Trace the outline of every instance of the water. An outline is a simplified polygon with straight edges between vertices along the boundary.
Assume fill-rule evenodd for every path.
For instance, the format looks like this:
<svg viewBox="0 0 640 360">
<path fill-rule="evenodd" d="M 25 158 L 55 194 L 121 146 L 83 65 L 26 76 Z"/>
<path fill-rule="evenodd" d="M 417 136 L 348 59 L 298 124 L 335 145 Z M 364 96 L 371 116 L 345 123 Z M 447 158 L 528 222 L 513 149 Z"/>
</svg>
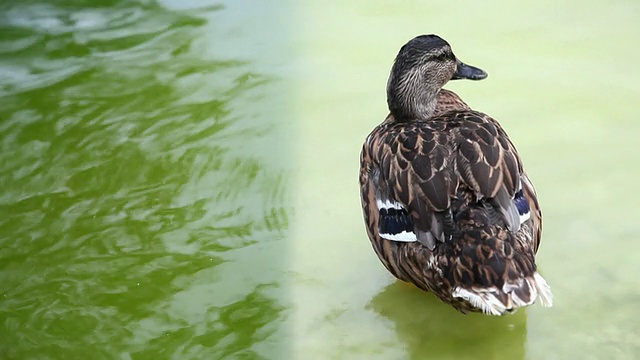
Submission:
<svg viewBox="0 0 640 360">
<path fill-rule="evenodd" d="M 267 68 L 278 64 L 267 58 L 258 59 L 260 37 L 248 42 L 244 41 L 256 31 L 245 31 L 227 18 L 235 12 L 235 21 L 251 19 L 230 5 L 206 6 L 181 2 L 69 2 L 57 5 L 36 1 L 2 5 L 1 111 L 0 116 L 2 189 L 1 246 L 0 358 L 123 358 L 221 358 L 230 354 L 277 354 L 281 348 L 273 338 L 283 318 L 283 284 L 278 281 L 285 266 L 271 260 L 283 256 L 290 206 L 287 201 L 287 131 L 273 114 L 286 111 L 286 103 L 269 107 L 274 113 L 263 113 L 265 97 L 282 87 L 278 75 Z"/>
<path fill-rule="evenodd" d="M 441 6 L 412 2 L 326 2 L 266 4 L 256 1 L 68 1 L 55 4 L 34 0 L 0 4 L 0 216 L 0 359 L 54 359 L 97 358 L 142 359 L 257 358 L 328 359 L 601 358 L 632 359 L 640 356 L 637 275 L 637 193 L 639 150 L 634 146 L 640 126 L 634 104 L 640 93 L 636 71 L 639 5 L 630 0 L 599 4 L 540 2 L 529 5 L 481 5 L 463 1 Z M 391 61 L 402 44 L 417 34 L 433 32 L 445 37 L 462 60 L 489 71 L 487 81 L 449 83 L 471 106 L 500 120 L 518 148 L 540 196 L 544 214 L 544 235 L 537 262 L 556 295 L 553 309 L 536 306 L 502 318 L 458 314 L 432 296 L 395 281 L 377 261 L 364 232 L 357 185 L 358 155 L 365 136 L 386 114 L 384 88 Z"/>
</svg>

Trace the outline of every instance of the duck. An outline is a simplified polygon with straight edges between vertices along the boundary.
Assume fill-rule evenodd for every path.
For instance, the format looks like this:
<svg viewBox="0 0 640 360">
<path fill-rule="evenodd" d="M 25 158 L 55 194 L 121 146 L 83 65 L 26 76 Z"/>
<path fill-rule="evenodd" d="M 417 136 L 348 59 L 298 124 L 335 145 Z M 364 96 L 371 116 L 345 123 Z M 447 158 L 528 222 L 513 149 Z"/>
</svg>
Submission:
<svg viewBox="0 0 640 360">
<path fill-rule="evenodd" d="M 464 63 L 456 58 L 448 42 L 435 34 L 417 36 L 402 46 L 393 63 L 386 87 L 389 115 L 367 136 L 361 151 L 359 181 L 362 206 L 367 233 L 374 251 L 387 270 L 395 277 L 433 294 L 443 302 L 463 313 L 476 312 L 492 315 L 511 313 L 539 301 L 545 307 L 552 306 L 553 298 L 550 286 L 537 270 L 535 258 L 540 244 L 542 231 L 542 213 L 533 184 L 526 172 L 516 148 L 498 121 L 483 113 L 472 109 L 454 92 L 442 88 L 448 81 L 457 79 L 482 80 L 488 76 L 484 70 Z"/>
</svg>

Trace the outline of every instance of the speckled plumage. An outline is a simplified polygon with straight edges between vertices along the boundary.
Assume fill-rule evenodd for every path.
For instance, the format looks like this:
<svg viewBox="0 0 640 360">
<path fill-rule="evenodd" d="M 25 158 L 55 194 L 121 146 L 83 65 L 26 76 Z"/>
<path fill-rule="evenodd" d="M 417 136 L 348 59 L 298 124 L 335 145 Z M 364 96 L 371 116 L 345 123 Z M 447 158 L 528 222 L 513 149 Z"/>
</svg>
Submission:
<svg viewBox="0 0 640 360">
<path fill-rule="evenodd" d="M 461 66 L 466 66 L 466 78 L 481 79 L 487 76 L 477 68 L 468 67 L 457 60 L 444 40 L 433 36 L 413 39 L 402 48 L 395 61 L 388 87 L 391 113 L 366 139 L 361 155 L 360 179 L 362 203 L 367 231 L 375 252 L 388 270 L 396 277 L 431 292 L 460 311 L 482 311 L 489 314 L 499 315 L 533 303 L 539 297 L 545 305 L 551 305 L 551 293 L 544 279 L 537 273 L 535 259 L 541 236 L 542 216 L 533 186 L 526 173 L 516 150 L 499 123 L 487 115 L 473 110 L 454 93 L 441 88 L 449 79 L 459 76 Z M 394 241 L 380 235 L 381 204 L 387 201 L 406 213 L 407 220 L 413 227 L 412 238 L 407 241 Z M 514 199 L 520 189 L 530 211 L 524 220 L 519 218 Z M 405 72 L 412 72 L 405 82 L 395 87 L 393 77 L 401 78 Z M 425 104 L 411 104 L 412 101 L 429 102 Z"/>
</svg>

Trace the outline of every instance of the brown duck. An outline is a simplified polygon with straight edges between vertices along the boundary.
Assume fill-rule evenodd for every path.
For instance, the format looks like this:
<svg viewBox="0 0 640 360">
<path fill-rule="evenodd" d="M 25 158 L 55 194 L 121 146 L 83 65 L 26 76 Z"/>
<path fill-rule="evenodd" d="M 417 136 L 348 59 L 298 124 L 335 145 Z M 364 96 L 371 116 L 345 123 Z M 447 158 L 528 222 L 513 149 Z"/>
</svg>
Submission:
<svg viewBox="0 0 640 360">
<path fill-rule="evenodd" d="M 488 76 L 483 70 L 467 65 L 456 59 L 448 43 L 437 35 L 423 35 L 413 39 L 402 47 L 394 62 L 387 85 L 387 97 L 390 114 L 366 139 L 361 156 L 360 180 L 362 203 L 367 231 L 375 252 L 388 270 L 397 277 L 435 295 L 461 312 L 478 311 L 493 315 L 501 315 L 532 304 L 539 298 L 543 305 L 552 306 L 552 294 L 544 278 L 537 272 L 535 260 L 541 237 L 542 217 L 534 188 L 525 171 L 516 149 L 498 122 L 487 115 L 472 109 L 454 93 L 441 88 L 451 79 L 481 80 Z"/>
</svg>

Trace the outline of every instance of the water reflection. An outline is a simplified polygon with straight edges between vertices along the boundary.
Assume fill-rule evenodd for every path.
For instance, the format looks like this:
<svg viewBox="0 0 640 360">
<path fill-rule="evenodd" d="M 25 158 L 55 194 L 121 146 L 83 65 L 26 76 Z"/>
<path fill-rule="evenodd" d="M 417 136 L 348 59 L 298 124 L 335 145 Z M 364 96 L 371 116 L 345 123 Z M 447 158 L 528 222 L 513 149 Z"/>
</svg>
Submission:
<svg viewBox="0 0 640 360">
<path fill-rule="evenodd" d="M 202 51 L 216 42 L 209 23 L 226 16 L 224 6 L 175 10 L 147 1 L 74 2 L 52 5 L 37 0 L 3 6 L 0 72 L 0 170 L 2 177 L 0 232 L 0 319 L 0 357 L 28 358 L 45 354 L 60 358 L 84 357 L 88 353 L 107 358 L 140 358 L 162 354 L 176 357 L 217 358 L 228 355 L 276 356 L 283 348 L 274 338 L 284 317 L 283 287 L 279 280 L 288 221 L 286 159 L 280 158 L 284 150 L 268 152 L 275 142 L 286 148 L 274 116 L 257 112 L 265 96 L 281 87 L 274 75 L 255 71 L 252 58 L 213 58 Z"/>
<path fill-rule="evenodd" d="M 397 337 L 405 343 L 408 356 L 412 359 L 432 358 L 437 359 L 475 359 L 479 358 L 492 359 L 502 358 L 517 359 L 525 359 L 525 342 L 527 331 L 527 315 L 522 309 L 513 315 L 498 317 L 490 317 L 479 314 L 462 315 L 440 301 L 431 294 L 427 294 L 410 285 L 396 281 L 376 295 L 367 306 L 394 324 Z"/>
</svg>

